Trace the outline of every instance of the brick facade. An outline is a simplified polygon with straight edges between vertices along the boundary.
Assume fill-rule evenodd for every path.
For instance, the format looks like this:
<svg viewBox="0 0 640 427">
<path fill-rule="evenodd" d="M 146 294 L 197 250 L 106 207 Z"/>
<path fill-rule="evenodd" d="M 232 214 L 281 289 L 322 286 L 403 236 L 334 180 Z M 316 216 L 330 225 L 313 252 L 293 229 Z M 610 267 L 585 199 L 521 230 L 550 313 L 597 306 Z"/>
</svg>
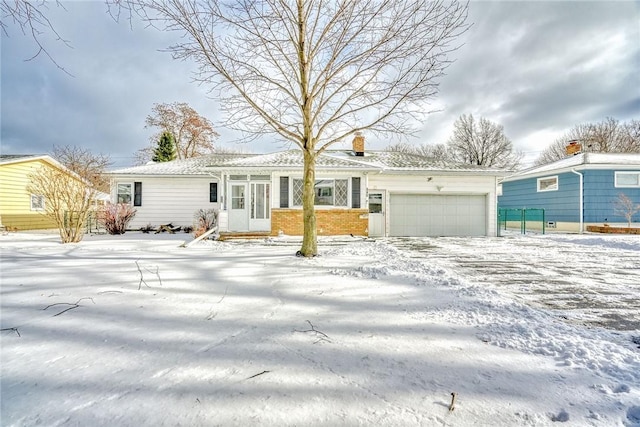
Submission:
<svg viewBox="0 0 640 427">
<path fill-rule="evenodd" d="M 317 231 L 317 235 L 347 235 L 351 234 L 365 237 L 368 233 L 368 213 L 367 209 L 340 209 L 320 210 L 316 209 Z M 300 209 L 271 209 L 271 231 L 272 235 L 276 235 L 281 231 L 287 235 L 303 235 L 303 211 Z"/>
</svg>

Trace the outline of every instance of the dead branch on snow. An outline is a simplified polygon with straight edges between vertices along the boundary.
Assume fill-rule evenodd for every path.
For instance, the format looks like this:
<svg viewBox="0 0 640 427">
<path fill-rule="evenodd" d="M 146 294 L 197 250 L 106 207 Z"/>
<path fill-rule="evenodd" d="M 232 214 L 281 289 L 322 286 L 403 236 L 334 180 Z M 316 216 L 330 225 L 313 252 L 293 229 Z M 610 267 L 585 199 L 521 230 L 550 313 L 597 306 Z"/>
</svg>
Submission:
<svg viewBox="0 0 640 427">
<path fill-rule="evenodd" d="M 92 301 L 95 305 L 95 301 L 90 297 L 84 297 L 79 299 L 76 303 L 57 303 L 51 304 L 45 307 L 43 310 L 47 310 L 49 308 L 60 305 L 67 305 L 71 307 L 67 308 L 53 316 L 54 317 L 58 316 L 66 312 L 76 308 L 80 307 L 80 301 L 85 300 L 87 299 Z"/>
<path fill-rule="evenodd" d="M 452 412 L 455 408 L 455 403 L 457 395 L 457 393 L 456 392 L 452 392 L 451 395 L 452 397 L 451 402 L 449 406 L 449 412 Z"/>
<path fill-rule="evenodd" d="M 331 341 L 329 337 L 324 332 L 317 330 L 313 324 L 308 320 L 305 321 L 310 325 L 310 329 L 306 330 L 300 330 L 294 329 L 294 332 L 309 333 L 314 334 L 317 339 L 314 343 L 314 344 L 322 341 L 331 343 Z"/>
<path fill-rule="evenodd" d="M 139 262 L 138 264 L 139 259 L 135 261 L 135 263 L 140 274 L 140 280 L 138 288 L 140 291 L 141 287 L 143 283 L 146 287 L 151 288 L 148 284 L 144 279 L 144 276 L 141 268 Z M 161 278 L 159 274 L 159 268 L 157 265 L 155 271 L 150 270 L 149 268 L 145 267 L 145 270 L 156 275 L 158 279 L 160 286 L 162 286 L 162 282 Z"/>
</svg>

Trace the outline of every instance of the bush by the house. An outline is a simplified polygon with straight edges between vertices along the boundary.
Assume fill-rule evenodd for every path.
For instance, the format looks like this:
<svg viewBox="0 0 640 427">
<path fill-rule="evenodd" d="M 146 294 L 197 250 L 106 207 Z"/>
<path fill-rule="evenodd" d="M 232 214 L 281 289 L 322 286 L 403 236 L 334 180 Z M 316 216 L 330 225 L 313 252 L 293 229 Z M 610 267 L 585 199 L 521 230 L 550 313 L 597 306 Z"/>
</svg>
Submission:
<svg viewBox="0 0 640 427">
<path fill-rule="evenodd" d="M 200 209 L 195 213 L 194 220 L 195 218 L 193 233 L 196 238 L 205 233 L 209 230 L 216 226 L 218 221 L 218 209 Z"/>
<path fill-rule="evenodd" d="M 136 210 L 126 203 L 121 203 L 117 204 L 109 204 L 104 206 L 99 213 L 99 220 L 109 234 L 113 235 L 124 234 L 130 222 L 135 216 Z"/>
<path fill-rule="evenodd" d="M 140 228 L 140 230 L 141 232 L 146 234 L 150 233 L 150 232 L 155 230 L 155 229 L 151 224 L 147 224 L 147 225 Z"/>
</svg>

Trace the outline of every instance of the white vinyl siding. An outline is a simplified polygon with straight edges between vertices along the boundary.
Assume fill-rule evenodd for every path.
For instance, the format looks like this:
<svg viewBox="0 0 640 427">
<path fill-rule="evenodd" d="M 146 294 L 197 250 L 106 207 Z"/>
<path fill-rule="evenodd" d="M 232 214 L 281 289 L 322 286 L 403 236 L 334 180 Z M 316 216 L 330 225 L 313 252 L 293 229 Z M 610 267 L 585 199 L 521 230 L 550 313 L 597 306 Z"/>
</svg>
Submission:
<svg viewBox="0 0 640 427">
<path fill-rule="evenodd" d="M 135 206 L 137 213 L 130 225 L 130 229 L 136 229 L 149 224 L 156 227 L 161 224 L 171 223 L 175 226 L 186 226 L 193 225 L 194 215 L 199 209 L 219 208 L 220 196 L 217 203 L 210 202 L 210 189 L 211 177 L 190 177 L 152 178 L 139 176 L 125 180 L 116 179 L 118 184 L 123 183 L 130 184 L 133 191 L 133 182 L 142 182 L 143 200 L 142 206 Z M 117 200 L 117 194 L 113 194 L 113 200 Z"/>
</svg>

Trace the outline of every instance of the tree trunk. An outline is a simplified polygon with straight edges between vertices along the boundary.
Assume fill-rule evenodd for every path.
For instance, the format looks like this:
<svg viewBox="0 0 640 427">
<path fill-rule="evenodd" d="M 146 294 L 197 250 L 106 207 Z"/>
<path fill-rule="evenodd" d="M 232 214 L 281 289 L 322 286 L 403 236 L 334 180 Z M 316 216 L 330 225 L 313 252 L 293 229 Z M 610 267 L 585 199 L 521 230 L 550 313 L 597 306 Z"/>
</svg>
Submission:
<svg viewBox="0 0 640 427">
<path fill-rule="evenodd" d="M 312 257 L 317 255 L 317 234 L 315 208 L 315 168 L 316 154 L 303 149 L 304 157 L 304 169 L 303 192 L 303 214 L 304 232 L 302 246 L 300 253 L 306 257 Z"/>
</svg>

